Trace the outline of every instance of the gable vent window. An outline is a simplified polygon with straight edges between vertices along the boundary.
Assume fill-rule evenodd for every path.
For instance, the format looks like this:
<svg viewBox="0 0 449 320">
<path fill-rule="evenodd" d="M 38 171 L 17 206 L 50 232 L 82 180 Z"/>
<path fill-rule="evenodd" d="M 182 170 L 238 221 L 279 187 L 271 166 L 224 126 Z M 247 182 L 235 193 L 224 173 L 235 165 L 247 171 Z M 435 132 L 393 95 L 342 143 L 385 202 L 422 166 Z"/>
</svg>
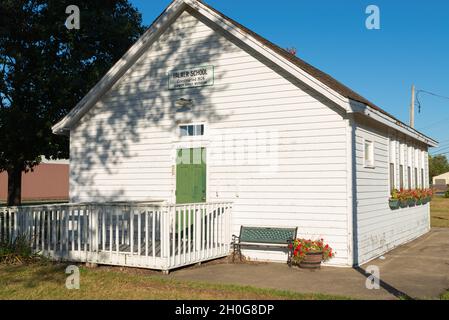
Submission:
<svg viewBox="0 0 449 320">
<path fill-rule="evenodd" d="M 374 145 L 372 141 L 365 140 L 364 143 L 364 166 L 370 168 L 374 168 Z"/>
<path fill-rule="evenodd" d="M 183 125 L 179 126 L 180 131 L 180 135 L 181 137 L 194 136 L 203 136 L 204 134 L 204 124 L 196 124 L 192 125 Z"/>
</svg>

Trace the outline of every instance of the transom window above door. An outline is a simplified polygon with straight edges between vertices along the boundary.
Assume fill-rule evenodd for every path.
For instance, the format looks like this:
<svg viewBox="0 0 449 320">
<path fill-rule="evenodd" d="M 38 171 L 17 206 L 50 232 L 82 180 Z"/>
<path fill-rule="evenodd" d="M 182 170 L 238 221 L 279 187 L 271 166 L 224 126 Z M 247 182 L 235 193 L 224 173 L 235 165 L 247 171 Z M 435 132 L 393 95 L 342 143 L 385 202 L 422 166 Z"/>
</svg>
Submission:
<svg viewBox="0 0 449 320">
<path fill-rule="evenodd" d="M 180 125 L 179 128 L 180 135 L 181 137 L 196 136 L 203 136 L 204 134 L 204 124 L 189 124 L 187 125 Z"/>
</svg>

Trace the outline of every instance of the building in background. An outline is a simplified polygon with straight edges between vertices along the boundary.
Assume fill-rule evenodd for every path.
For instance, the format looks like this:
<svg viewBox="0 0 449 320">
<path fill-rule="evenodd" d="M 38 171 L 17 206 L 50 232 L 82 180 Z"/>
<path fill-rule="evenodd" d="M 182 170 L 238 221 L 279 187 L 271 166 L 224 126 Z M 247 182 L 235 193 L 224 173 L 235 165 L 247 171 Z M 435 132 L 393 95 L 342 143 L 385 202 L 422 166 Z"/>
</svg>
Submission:
<svg viewBox="0 0 449 320">
<path fill-rule="evenodd" d="M 439 185 L 449 185 L 449 172 L 447 172 L 440 175 L 433 177 L 433 184 L 434 186 Z"/>
<path fill-rule="evenodd" d="M 31 171 L 22 174 L 22 203 L 48 202 L 64 202 L 68 201 L 69 195 L 69 160 L 49 160 L 45 159 Z M 8 178 L 6 172 L 0 172 L 0 202 L 6 202 L 7 196 L 7 185 Z"/>
<path fill-rule="evenodd" d="M 433 177 L 433 187 L 436 193 L 445 193 L 449 188 L 449 172 L 447 172 L 440 175 Z"/>
</svg>

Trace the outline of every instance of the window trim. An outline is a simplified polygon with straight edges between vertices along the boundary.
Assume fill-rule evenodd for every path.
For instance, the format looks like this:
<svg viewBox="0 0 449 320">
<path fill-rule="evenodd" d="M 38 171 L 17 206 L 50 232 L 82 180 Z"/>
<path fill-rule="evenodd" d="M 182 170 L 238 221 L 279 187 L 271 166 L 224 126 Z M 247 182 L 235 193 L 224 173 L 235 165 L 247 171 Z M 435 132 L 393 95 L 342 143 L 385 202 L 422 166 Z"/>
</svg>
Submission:
<svg viewBox="0 0 449 320">
<path fill-rule="evenodd" d="M 375 160 L 374 156 L 375 152 L 374 151 L 375 147 L 374 145 L 374 141 L 363 138 L 363 162 L 364 168 L 368 168 L 373 169 L 375 168 Z M 371 147 L 369 151 L 370 152 L 371 160 L 368 164 L 367 162 L 366 155 L 366 144 L 369 143 Z"/>
<path fill-rule="evenodd" d="M 396 181 L 395 164 L 394 162 L 390 162 L 389 165 L 389 180 L 390 188 L 388 189 L 392 190 L 396 189 Z"/>
<path fill-rule="evenodd" d="M 177 126 L 177 132 L 176 132 L 179 139 L 203 139 L 206 137 L 207 133 L 207 127 L 206 123 L 202 122 L 193 122 L 189 123 L 178 123 Z M 183 127 L 184 126 L 194 126 L 192 127 L 199 126 L 203 126 L 203 134 L 201 135 L 182 135 L 181 132 L 181 127 Z"/>
<path fill-rule="evenodd" d="M 425 178 L 424 171 L 425 171 L 424 168 L 421 168 L 421 187 L 422 189 L 426 188 L 425 183 L 425 181 L 424 176 Z"/>
<path fill-rule="evenodd" d="M 417 189 L 419 188 L 418 173 L 418 168 L 416 167 L 414 167 L 414 188 Z"/>
<path fill-rule="evenodd" d="M 410 165 L 408 165 L 407 168 L 407 184 L 408 190 L 412 190 L 413 189 L 412 180 L 412 169 Z"/>
<path fill-rule="evenodd" d="M 398 169 L 397 164 L 397 160 L 398 142 L 396 138 L 393 134 L 390 134 L 388 138 L 388 143 L 389 165 L 389 186 L 390 191 L 396 189 L 398 186 L 398 181 L 399 179 L 397 175 L 397 171 Z"/>
</svg>

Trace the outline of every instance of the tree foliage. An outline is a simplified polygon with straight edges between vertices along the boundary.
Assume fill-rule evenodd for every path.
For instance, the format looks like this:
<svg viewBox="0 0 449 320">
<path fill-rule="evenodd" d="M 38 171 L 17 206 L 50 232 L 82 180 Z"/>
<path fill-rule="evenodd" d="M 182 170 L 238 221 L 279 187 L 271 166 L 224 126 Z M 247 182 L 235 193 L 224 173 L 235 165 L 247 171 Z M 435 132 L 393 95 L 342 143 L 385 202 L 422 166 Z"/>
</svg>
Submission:
<svg viewBox="0 0 449 320">
<path fill-rule="evenodd" d="M 51 127 L 74 107 L 81 99 L 138 38 L 144 30 L 140 13 L 126 0 L 72 0 L 68 1 L 54 0 L 1 0 L 0 6 L 0 171 L 7 171 L 9 183 L 9 202 L 20 202 L 20 172 L 29 170 L 39 163 L 41 154 L 50 159 L 68 158 L 68 137 L 52 135 Z M 65 8 L 70 5 L 77 5 L 80 10 L 80 29 L 67 30 L 65 23 L 68 16 Z M 16 194 L 11 198 L 11 191 Z"/>
<path fill-rule="evenodd" d="M 429 172 L 430 182 L 434 176 L 437 176 L 447 172 L 449 172 L 449 163 L 447 157 L 444 155 L 429 156 Z"/>
</svg>

